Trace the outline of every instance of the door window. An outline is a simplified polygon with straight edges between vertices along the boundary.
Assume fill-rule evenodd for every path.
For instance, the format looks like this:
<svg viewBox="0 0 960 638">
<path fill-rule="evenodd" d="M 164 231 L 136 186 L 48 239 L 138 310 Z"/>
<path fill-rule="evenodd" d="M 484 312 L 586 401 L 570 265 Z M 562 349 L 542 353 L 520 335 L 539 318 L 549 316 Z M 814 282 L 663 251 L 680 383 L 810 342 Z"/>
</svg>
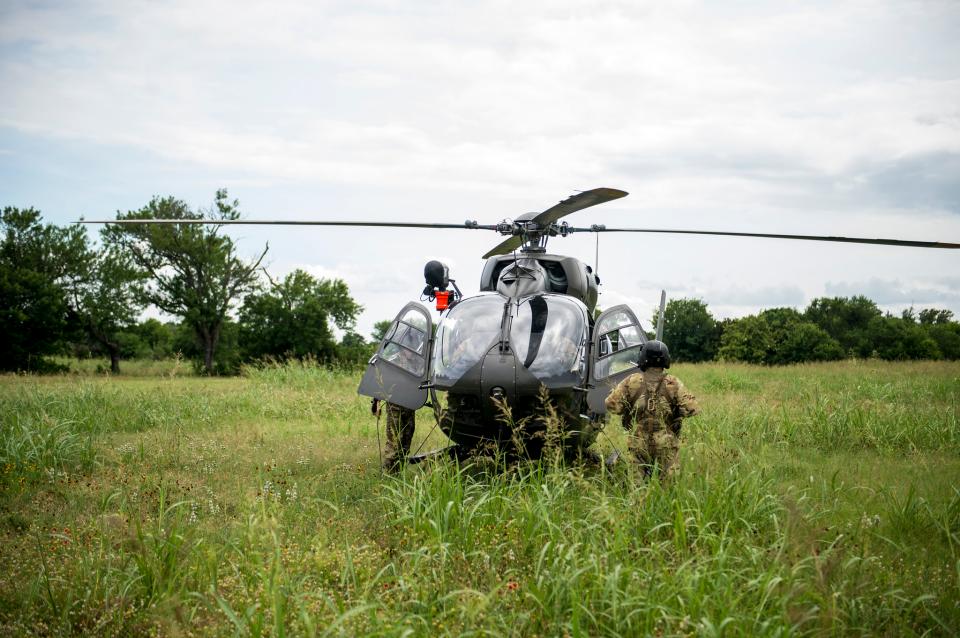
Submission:
<svg viewBox="0 0 960 638">
<path fill-rule="evenodd" d="M 424 350 L 427 342 L 427 320 L 420 311 L 411 308 L 398 320 L 394 324 L 388 332 L 388 337 L 381 353 L 380 358 L 421 378 L 426 373 L 426 358 Z"/>
<path fill-rule="evenodd" d="M 602 379 L 636 367 L 640 350 L 646 338 L 634 314 L 626 306 L 609 310 L 599 318 L 595 327 L 597 338 L 596 362 L 593 375 L 595 379 Z"/>
</svg>

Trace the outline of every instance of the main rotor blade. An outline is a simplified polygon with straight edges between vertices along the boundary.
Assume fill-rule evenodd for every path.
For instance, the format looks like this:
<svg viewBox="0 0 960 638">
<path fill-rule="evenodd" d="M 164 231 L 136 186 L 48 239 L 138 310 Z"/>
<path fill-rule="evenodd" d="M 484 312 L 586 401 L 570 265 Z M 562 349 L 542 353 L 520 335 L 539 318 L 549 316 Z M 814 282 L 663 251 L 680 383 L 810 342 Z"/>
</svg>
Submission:
<svg viewBox="0 0 960 638">
<path fill-rule="evenodd" d="M 248 219 L 228 220 L 188 219 L 114 219 L 110 220 L 80 220 L 73 223 L 82 224 L 136 224 L 169 225 L 176 224 L 199 225 L 279 225 L 302 226 L 351 226 L 397 228 L 471 229 L 497 230 L 497 225 L 480 225 L 473 222 L 466 222 L 459 224 L 429 223 L 325 221 L 293 220 L 252 220 Z"/>
<path fill-rule="evenodd" d="M 767 238 L 798 240 L 885 245 L 928 248 L 955 249 L 960 249 L 960 243 L 937 242 L 875 238 L 866 238 L 831 236 L 781 234 L 694 230 L 660 229 L 607 228 L 603 226 L 595 225 L 590 227 L 570 228 L 569 232 L 619 232 L 675 234 L 725 236 Z"/>
<path fill-rule="evenodd" d="M 519 234 L 508 238 L 482 256 L 483 260 L 493 256 L 510 253 L 523 245 L 523 239 Z"/>
<path fill-rule="evenodd" d="M 598 188 L 581 192 L 562 201 L 550 208 L 531 217 L 529 213 L 516 218 L 516 221 L 532 221 L 542 226 L 552 223 L 571 213 L 612 200 L 624 197 L 629 194 L 621 190 L 610 188 Z"/>
</svg>

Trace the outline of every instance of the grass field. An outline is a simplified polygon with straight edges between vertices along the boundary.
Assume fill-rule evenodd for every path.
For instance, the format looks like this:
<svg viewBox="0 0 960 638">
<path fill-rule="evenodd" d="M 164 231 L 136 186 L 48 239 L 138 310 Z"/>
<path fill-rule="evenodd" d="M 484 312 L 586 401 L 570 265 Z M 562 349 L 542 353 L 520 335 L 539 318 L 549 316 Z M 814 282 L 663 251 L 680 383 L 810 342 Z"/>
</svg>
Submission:
<svg viewBox="0 0 960 638">
<path fill-rule="evenodd" d="M 408 469 L 397 477 L 380 476 L 376 422 L 355 390 L 359 375 L 308 366 L 273 367 L 230 379 L 183 377 L 170 365 L 155 376 L 0 377 L 0 634 L 189 635 L 950 635 L 960 632 L 960 364 L 848 362 L 778 368 L 716 364 L 677 367 L 674 371 L 699 398 L 705 413 L 684 425 L 683 472 L 670 486 L 644 483 L 623 463 L 612 470 L 545 463 L 498 469 L 492 462 L 460 467 L 446 461 Z M 602 453 L 626 443 L 615 422 L 598 441 Z M 417 447 L 433 423 L 426 409 L 419 414 Z M 423 448 L 440 447 L 443 438 L 434 431 Z"/>
</svg>

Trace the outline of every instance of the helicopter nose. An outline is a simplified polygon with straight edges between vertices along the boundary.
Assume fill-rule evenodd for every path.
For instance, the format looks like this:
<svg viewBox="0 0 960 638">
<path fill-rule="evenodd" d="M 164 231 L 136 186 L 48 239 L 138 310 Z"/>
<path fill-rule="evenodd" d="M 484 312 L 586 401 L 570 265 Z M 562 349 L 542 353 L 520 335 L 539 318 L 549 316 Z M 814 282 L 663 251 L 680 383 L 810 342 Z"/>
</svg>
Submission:
<svg viewBox="0 0 960 638">
<path fill-rule="evenodd" d="M 491 398 L 486 403 L 493 409 L 495 403 L 505 401 L 512 404 L 516 395 L 515 391 L 516 381 L 517 361 L 512 352 L 508 350 L 501 352 L 500 347 L 493 347 L 483 358 L 481 372 L 481 392 L 482 396 Z"/>
<path fill-rule="evenodd" d="M 499 347 L 494 347 L 483 357 L 480 377 L 481 387 L 481 395 L 490 398 L 483 402 L 492 415 L 497 416 L 500 409 L 497 404 L 505 403 L 516 406 L 519 399 L 529 396 L 536 396 L 541 382 L 524 368 L 512 351 L 508 349 L 501 352 Z"/>
</svg>

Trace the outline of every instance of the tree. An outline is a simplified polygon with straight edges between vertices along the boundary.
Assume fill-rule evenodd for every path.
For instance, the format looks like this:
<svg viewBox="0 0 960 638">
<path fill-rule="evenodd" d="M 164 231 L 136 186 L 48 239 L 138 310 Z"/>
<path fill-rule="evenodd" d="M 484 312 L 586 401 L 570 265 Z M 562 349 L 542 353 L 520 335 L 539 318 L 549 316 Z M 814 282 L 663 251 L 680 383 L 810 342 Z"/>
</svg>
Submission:
<svg viewBox="0 0 960 638">
<path fill-rule="evenodd" d="M 921 325 L 933 325 L 948 324 L 952 322 L 953 312 L 949 310 L 943 309 L 928 308 L 920 310 L 919 315 L 919 321 Z"/>
<path fill-rule="evenodd" d="M 771 342 L 764 362 L 773 365 L 782 365 L 812 361 L 834 360 L 843 358 L 844 352 L 839 343 L 817 325 L 805 319 L 795 308 L 782 307 L 763 310 L 760 315 L 770 328 Z"/>
<path fill-rule="evenodd" d="M 960 359 L 960 324 L 953 322 L 939 322 L 923 326 L 925 332 L 936 344 L 941 354 L 944 359 L 953 360 Z"/>
<path fill-rule="evenodd" d="M 242 295 L 255 289 L 257 284 L 257 269 L 267 251 L 266 247 L 257 259 L 248 262 L 237 257 L 234 240 L 220 234 L 221 226 L 192 224 L 113 225 L 104 230 L 104 238 L 109 246 L 131 256 L 133 263 L 150 279 L 143 289 L 143 300 L 172 315 L 179 316 L 192 330 L 202 350 L 203 367 L 207 374 L 213 374 L 215 353 L 228 312 L 235 301 Z M 142 209 L 118 215 L 118 219 L 236 220 L 240 217 L 238 200 L 229 201 L 226 190 L 217 190 L 213 208 L 200 212 L 192 212 L 186 203 L 171 197 L 161 198 L 155 197 Z"/>
<path fill-rule="evenodd" d="M 790 307 L 777 307 L 764 310 L 758 314 L 764 318 L 776 337 L 782 337 L 784 333 L 790 330 L 793 325 L 804 321 L 803 315 L 795 309 Z"/>
<path fill-rule="evenodd" d="M 374 343 L 380 343 L 393 323 L 393 320 L 382 320 L 376 322 L 374 325 L 374 330 L 371 334 L 371 338 Z"/>
<path fill-rule="evenodd" d="M 826 361 L 843 359 L 845 353 L 840 344 L 817 325 L 806 321 L 799 321 L 789 325 L 789 330 L 780 333 L 781 338 L 775 340 L 773 348 L 766 362 L 773 364 L 784 364 L 799 363 L 811 361 Z"/>
<path fill-rule="evenodd" d="M 666 304 L 664 316 L 663 340 L 668 345 L 672 359 L 679 361 L 697 362 L 711 360 L 715 357 L 719 342 L 719 334 L 718 323 L 709 312 L 705 303 L 698 299 L 673 299 Z M 652 320 L 652 325 L 656 325 L 659 313 L 655 311 Z"/>
<path fill-rule="evenodd" d="M 135 337 L 138 345 L 136 356 L 155 359 L 161 359 L 173 356 L 177 353 L 174 343 L 177 328 L 176 324 L 162 322 L 154 318 L 148 318 L 129 330 Z"/>
<path fill-rule="evenodd" d="M 881 316 L 881 312 L 874 302 L 863 296 L 855 296 L 850 298 L 843 297 L 829 298 L 820 298 L 813 300 L 804 313 L 805 318 L 820 327 L 840 343 L 845 352 L 853 356 L 870 357 L 874 349 L 868 331 L 868 327 L 872 320 Z"/>
<path fill-rule="evenodd" d="M 352 366 L 366 364 L 375 351 L 378 344 L 377 342 L 368 343 L 364 339 L 361 334 L 351 331 L 344 334 L 337 348 L 337 359 L 341 362 Z"/>
<path fill-rule="evenodd" d="M 802 316 L 795 308 L 785 307 L 766 309 L 757 315 L 764 320 L 770 329 L 770 344 L 763 363 L 781 365 L 805 360 L 796 358 L 800 353 L 793 348 L 788 349 L 784 347 L 788 336 L 796 325 L 802 322 Z"/>
<path fill-rule="evenodd" d="M 119 364 L 121 353 L 130 342 L 129 335 L 125 336 L 124 332 L 132 329 L 142 308 L 142 273 L 133 265 L 131 257 L 109 246 L 100 251 L 86 250 L 84 273 L 72 281 L 69 287 L 71 307 L 80 326 L 94 343 L 104 350 L 110 359 L 112 374 L 120 373 Z"/>
<path fill-rule="evenodd" d="M 41 370 L 55 368 L 43 357 L 57 353 L 71 333 L 70 309 L 67 293 L 70 282 L 82 274 L 86 249 L 85 233 L 78 226 L 64 228 L 42 224 L 40 211 L 7 207 L 0 214 L 0 302 L 0 370 Z"/>
<path fill-rule="evenodd" d="M 751 363 L 766 363 L 767 355 L 773 344 L 773 337 L 771 329 L 762 316 L 748 316 L 726 323 L 717 355 L 721 360 L 739 361 Z"/>
<path fill-rule="evenodd" d="M 890 316 L 881 316 L 873 319 L 869 324 L 868 333 L 874 348 L 874 353 L 877 357 L 887 360 L 938 359 L 942 357 L 936 342 L 918 325 L 909 320 Z"/>
<path fill-rule="evenodd" d="M 193 363 L 194 370 L 199 374 L 234 375 L 240 372 L 243 361 L 240 346 L 239 325 L 228 317 L 221 324 L 219 341 L 209 371 L 204 362 L 204 351 L 201 344 L 197 340 L 193 329 L 184 322 L 177 324 L 172 345 L 175 351 Z"/>
<path fill-rule="evenodd" d="M 295 270 L 268 291 L 248 295 L 239 313 L 240 341 L 245 358 L 256 359 L 269 356 L 283 358 L 312 356 L 329 361 L 337 356 L 337 346 L 331 324 L 350 332 L 362 307 L 351 298 L 347 285 L 339 279 L 317 279 L 302 270 Z"/>
</svg>

